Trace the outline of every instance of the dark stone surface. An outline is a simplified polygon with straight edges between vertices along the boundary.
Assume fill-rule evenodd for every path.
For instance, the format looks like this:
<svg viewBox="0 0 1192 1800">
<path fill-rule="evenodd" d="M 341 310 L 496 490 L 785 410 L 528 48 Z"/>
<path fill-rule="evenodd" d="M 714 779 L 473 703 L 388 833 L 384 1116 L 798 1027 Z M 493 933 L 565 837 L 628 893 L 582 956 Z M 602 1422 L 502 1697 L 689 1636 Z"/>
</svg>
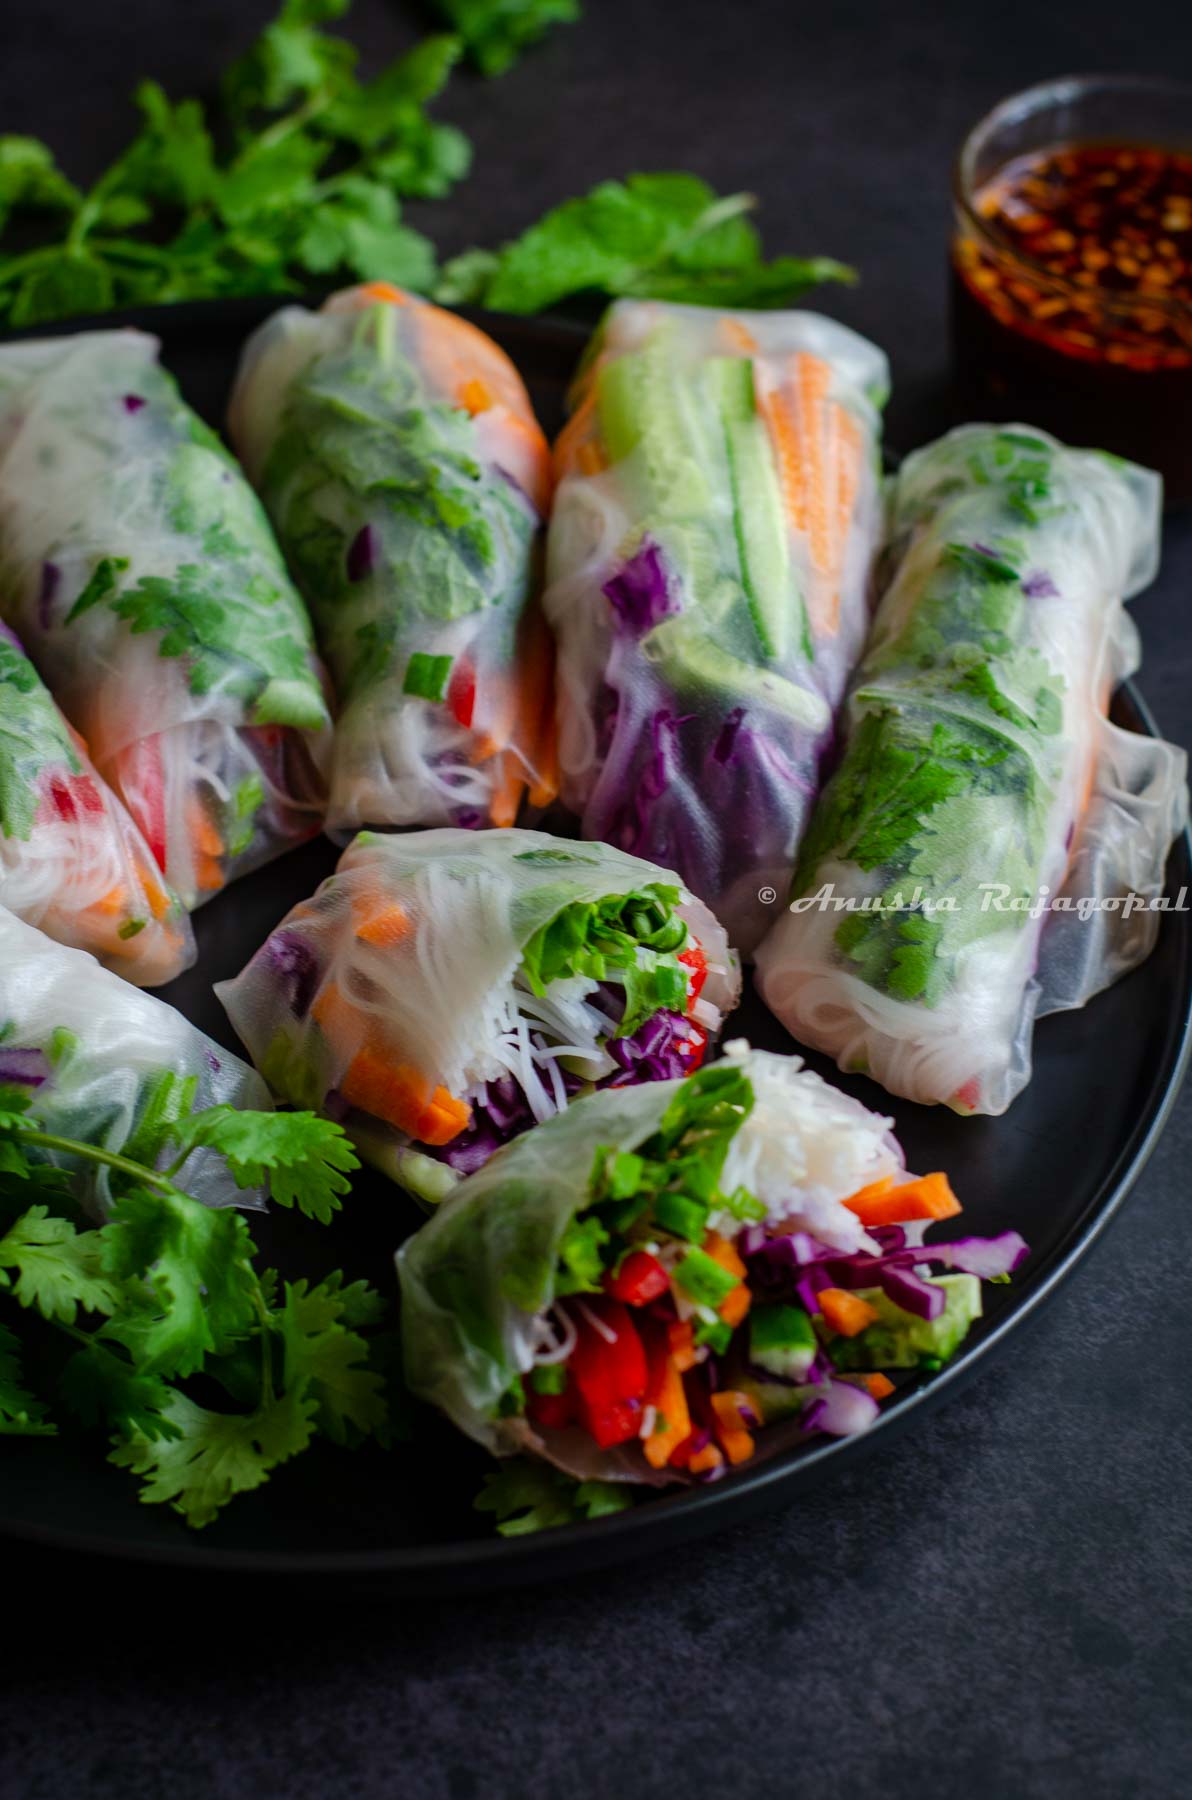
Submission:
<svg viewBox="0 0 1192 1800">
<path fill-rule="evenodd" d="M 1189 1423 L 1192 1100 L 1185 1096 L 1123 1216 L 1060 1298 L 962 1397 L 856 1472 L 789 1509 L 674 1556 L 551 1590 L 455 1604 L 343 1602 L 338 1612 L 229 1585 L 174 1593 L 151 1571 L 93 1591 L 79 1571 L 7 1548 L 2 1579 L 6 1684 L 0 1692 L 1 1800 L 384 1796 L 432 1800 L 512 1800 L 555 1793 L 915 1796 L 1007 1800 L 1161 1800 L 1188 1793 L 1192 1746 L 1192 1526 Z M 934 431 L 945 408 L 944 255 L 949 157 L 966 124 L 1004 91 L 1070 68 L 1189 69 L 1192 13 L 1157 0 L 1007 0 L 982 10 L 961 0 L 677 3 L 588 0 L 588 18 L 495 85 L 459 79 L 444 111 L 473 134 L 478 170 L 463 190 L 422 219 L 447 250 L 510 233 L 555 199 L 633 167 L 686 167 L 761 195 L 772 247 L 832 252 L 861 266 L 863 285 L 821 303 L 882 341 L 893 360 L 892 441 L 905 447 Z M 4 24 L 0 126 L 48 136 L 79 176 L 122 143 L 130 121 L 122 96 L 146 72 L 177 93 L 201 90 L 270 9 L 220 0 L 97 5 L 41 0 Z M 1192 742 L 1192 520 L 1171 524 L 1163 577 L 1135 608 L 1148 646 L 1143 688 L 1169 735 Z M 396 50 L 415 30 L 416 12 L 360 0 L 351 28 L 371 58 Z"/>
</svg>

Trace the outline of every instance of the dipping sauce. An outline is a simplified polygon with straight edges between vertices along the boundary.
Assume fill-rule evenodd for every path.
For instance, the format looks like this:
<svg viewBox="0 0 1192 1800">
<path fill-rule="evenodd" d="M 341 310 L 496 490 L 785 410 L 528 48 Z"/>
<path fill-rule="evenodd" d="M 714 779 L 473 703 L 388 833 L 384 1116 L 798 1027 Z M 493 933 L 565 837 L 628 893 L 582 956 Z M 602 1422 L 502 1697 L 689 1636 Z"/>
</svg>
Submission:
<svg viewBox="0 0 1192 1800">
<path fill-rule="evenodd" d="M 1192 153 L 1157 146 L 1087 141 L 1041 148 L 1009 161 L 966 197 L 953 243 L 953 335 L 961 403 L 966 414 L 1040 424 L 1070 442 L 1105 447 L 1162 471 L 1169 499 L 1192 499 Z"/>
</svg>

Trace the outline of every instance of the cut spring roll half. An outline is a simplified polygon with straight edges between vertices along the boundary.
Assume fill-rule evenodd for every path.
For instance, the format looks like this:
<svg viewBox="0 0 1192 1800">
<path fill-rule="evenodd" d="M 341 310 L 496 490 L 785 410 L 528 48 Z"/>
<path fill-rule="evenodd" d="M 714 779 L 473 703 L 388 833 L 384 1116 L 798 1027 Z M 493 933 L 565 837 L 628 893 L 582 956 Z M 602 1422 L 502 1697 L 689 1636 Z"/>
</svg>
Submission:
<svg viewBox="0 0 1192 1800">
<path fill-rule="evenodd" d="M 246 347 L 231 405 L 230 430 L 311 607 L 339 697 L 329 828 L 347 833 L 361 826 L 512 825 L 524 793 L 539 807 L 558 789 L 551 703 L 552 651 L 533 598 L 540 528 L 550 501 L 549 453 L 520 377 L 502 351 L 474 325 L 382 282 L 337 294 L 319 313 L 288 307 L 263 326 Z"/>
<path fill-rule="evenodd" d="M 1121 602 L 1151 580 L 1157 561 L 1160 487 L 1155 475 L 1096 452 L 1072 450 L 1027 427 L 965 426 L 908 459 L 894 483 L 888 583 L 848 706 L 844 759 L 819 802 L 795 875 L 792 907 L 775 926 L 758 957 L 758 983 L 769 1006 L 800 1041 L 832 1054 L 843 1068 L 867 1071 L 892 1092 L 966 1112 L 1001 1113 L 1029 1079 L 1035 1015 L 1080 1005 L 1150 953 L 1159 920 L 1147 905 L 1162 892 L 1166 854 L 1186 815 L 1186 758 L 1170 744 L 1124 732 L 1105 717 L 1111 692 L 1139 661 L 1138 638 Z"/>
<path fill-rule="evenodd" d="M 104 965 L 142 987 L 169 982 L 194 961 L 195 949 L 189 918 L 167 887 L 143 838 L 122 803 L 92 767 L 84 742 L 66 722 L 14 634 L 0 623 L 0 904 L 62 943 L 93 953 Z"/>
<path fill-rule="evenodd" d="M 278 1096 L 344 1121 L 364 1155 L 427 1202 L 435 1202 L 502 1144 L 596 1086 L 623 1088 L 697 1068 L 740 988 L 738 964 L 717 921 L 669 872 L 603 845 L 571 843 L 526 830 L 475 832 L 448 828 L 396 837 L 361 832 L 317 894 L 291 911 L 239 977 L 216 988 L 236 1030 Z"/>
<path fill-rule="evenodd" d="M 528 1449 L 576 1475 L 662 1483 L 716 1475 L 814 1430 L 844 1436 L 870 1425 L 893 1385 L 886 1371 L 933 1369 L 952 1355 L 983 1308 L 980 1279 L 1010 1274 L 1028 1253 L 1018 1233 L 925 1244 L 924 1230 L 961 1210 L 944 1174 L 910 1177 L 886 1120 L 802 1068 L 799 1058 L 774 1056 L 734 1042 L 723 1059 L 684 1079 L 585 1099 L 508 1147 L 467 1181 L 399 1251 L 405 1376 L 410 1387 L 497 1455 Z"/>
<path fill-rule="evenodd" d="M 188 407 L 157 360 L 158 340 L 135 331 L 114 330 L 0 347 L 0 611 L 17 631 L 63 711 L 86 740 L 97 767 L 123 799 L 171 887 L 189 909 L 320 827 L 325 788 L 318 764 L 326 752 L 330 724 L 307 618 L 253 491 L 226 449 Z"/>
<path fill-rule="evenodd" d="M 772 893 L 785 891 L 833 735 L 835 713 L 865 637 L 872 561 L 879 533 L 878 409 L 888 384 L 887 361 L 877 348 L 837 323 L 808 313 L 731 313 L 644 301 L 620 301 L 610 309 L 575 388 L 572 415 L 555 448 L 557 488 L 549 535 L 545 611 L 558 641 L 558 702 L 563 798 L 582 818 L 584 832 L 674 868 L 724 921 L 734 943 L 749 956 L 772 918 Z"/>
<path fill-rule="evenodd" d="M 0 907 L 0 1085 L 28 1095 L 30 1115 L 48 1132 L 84 1141 L 164 1169 L 173 1159 L 168 1143 L 169 1124 L 194 1111 L 218 1104 L 268 1111 L 272 1105 L 263 1081 L 244 1061 L 218 1046 L 169 1005 L 142 992 L 103 968 L 91 955 L 58 944 Z M 187 1191 L 207 1205 L 264 1206 L 261 1190 L 236 1188 L 223 1157 L 200 1148 L 187 1159 Z M 43 1154 L 70 1174 L 75 1197 L 93 1214 L 103 1215 L 110 1197 L 106 1169 L 89 1162 L 81 1166 L 68 1155 L 51 1149 Z"/>
</svg>

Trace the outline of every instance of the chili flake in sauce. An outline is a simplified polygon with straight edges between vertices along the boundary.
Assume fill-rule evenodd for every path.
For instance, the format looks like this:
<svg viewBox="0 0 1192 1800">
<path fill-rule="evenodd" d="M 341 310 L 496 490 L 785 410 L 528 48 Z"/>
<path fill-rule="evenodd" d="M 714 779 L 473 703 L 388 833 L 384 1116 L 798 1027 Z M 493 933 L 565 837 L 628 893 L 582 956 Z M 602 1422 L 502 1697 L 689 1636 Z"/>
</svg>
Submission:
<svg viewBox="0 0 1192 1800">
<path fill-rule="evenodd" d="M 1192 365 L 1192 154 L 1156 147 L 1090 143 L 1049 149 L 1009 163 L 974 196 L 974 210 L 988 229 L 979 239 L 962 231 L 955 244 L 956 272 L 973 294 L 1004 326 L 1048 342 L 1071 356 L 1147 370 Z"/>
</svg>

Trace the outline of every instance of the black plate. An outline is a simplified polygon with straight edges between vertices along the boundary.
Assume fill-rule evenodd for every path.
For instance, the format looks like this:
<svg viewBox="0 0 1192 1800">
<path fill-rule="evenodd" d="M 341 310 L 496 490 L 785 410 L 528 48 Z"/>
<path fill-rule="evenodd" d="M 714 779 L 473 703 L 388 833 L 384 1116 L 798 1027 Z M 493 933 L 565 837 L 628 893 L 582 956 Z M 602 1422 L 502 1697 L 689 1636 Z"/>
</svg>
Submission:
<svg viewBox="0 0 1192 1800">
<path fill-rule="evenodd" d="M 96 1441 L 6 1440 L 0 1531 L 48 1545 L 192 1570 L 336 1578 L 412 1591 L 514 1584 L 578 1571 L 661 1550 L 785 1500 L 880 1445 L 960 1385 L 1077 1264 L 1124 1200 L 1163 1128 L 1187 1061 L 1192 1003 L 1192 931 L 1186 911 L 1163 915 L 1157 948 L 1146 965 L 1081 1012 L 1046 1019 L 1035 1032 L 1035 1079 L 1003 1119 L 968 1118 L 891 1099 L 864 1078 L 842 1078 L 820 1057 L 807 1060 L 871 1106 L 892 1113 L 911 1167 L 946 1167 L 965 1202 L 965 1229 L 988 1234 L 1014 1226 L 1026 1233 L 1034 1252 L 1011 1286 L 987 1289 L 987 1315 L 949 1366 L 902 1389 L 870 1432 L 854 1439 L 822 1439 L 703 1487 L 642 1500 L 627 1514 L 526 1538 L 503 1540 L 470 1507 L 489 1459 L 430 1413 L 417 1414 L 413 1442 L 390 1453 L 317 1445 L 255 1493 L 239 1497 L 215 1524 L 195 1534 L 165 1508 L 138 1506 L 131 1478 L 105 1464 Z M 275 923 L 335 865 L 336 850 L 319 840 L 225 891 L 195 916 L 200 965 L 161 993 L 228 1047 L 237 1047 L 210 984 L 238 971 Z M 316 1274 L 338 1265 L 389 1287 L 393 1246 L 419 1221 L 413 1204 L 377 1177 L 358 1182 L 349 1211 L 327 1229 L 281 1214 L 253 1221 L 262 1250 L 289 1274 Z M 218 425 L 239 343 L 276 303 L 254 300 L 189 305 L 119 317 L 156 332 L 189 400 Z M 478 317 L 523 369 L 546 429 L 558 425 L 566 383 L 584 339 L 582 327 Z M 791 1039 L 749 992 L 729 1028 L 767 1049 L 790 1051 Z M 1129 729 L 1155 731 L 1139 697 L 1128 685 L 1115 700 L 1114 717 Z M 1169 892 L 1192 886 L 1192 843 L 1182 837 L 1169 865 Z"/>
</svg>

